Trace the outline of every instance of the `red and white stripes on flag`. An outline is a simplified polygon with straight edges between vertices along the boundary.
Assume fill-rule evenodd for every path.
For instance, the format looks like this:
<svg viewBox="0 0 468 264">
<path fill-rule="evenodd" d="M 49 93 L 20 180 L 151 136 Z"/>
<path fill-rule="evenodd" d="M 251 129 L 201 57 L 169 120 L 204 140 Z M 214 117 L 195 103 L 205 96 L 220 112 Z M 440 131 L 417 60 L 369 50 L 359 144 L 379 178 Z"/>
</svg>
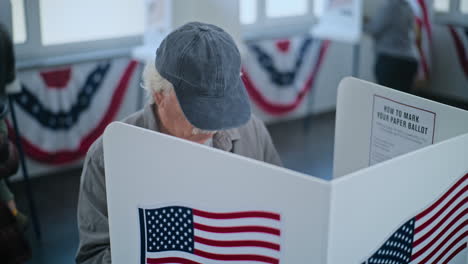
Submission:
<svg viewBox="0 0 468 264">
<path fill-rule="evenodd" d="M 449 30 L 453 39 L 459 62 L 462 69 L 466 77 L 468 78 L 468 28 L 464 28 L 452 26 L 449 26 Z"/>
<path fill-rule="evenodd" d="M 411 263 L 419 264 L 430 263 L 447 263 L 463 250 L 466 249 L 468 240 L 468 174 L 463 177 L 454 185 L 441 197 L 434 203 L 425 210 L 416 216 L 412 259 Z"/>
<path fill-rule="evenodd" d="M 415 14 L 416 23 L 419 28 L 421 32 L 421 41 L 416 43 L 419 54 L 419 71 L 418 78 L 422 80 L 428 80 L 430 76 L 431 65 L 432 57 L 432 44 L 433 40 L 432 25 L 432 18 L 431 13 L 429 8 L 433 2 L 430 0 L 407 0 L 412 7 Z"/>
<path fill-rule="evenodd" d="M 363 264 L 379 264 L 383 263 L 400 264 L 452 264 L 466 263 L 465 257 L 468 240 L 468 173 L 458 180 L 445 192 L 441 196 L 425 209 L 414 217 L 398 228 L 373 255 L 363 262 Z"/>
<path fill-rule="evenodd" d="M 172 206 L 153 209 L 139 209 L 142 251 L 141 263 L 189 263 L 193 264 L 202 263 L 268 263 L 275 264 L 280 262 L 280 241 L 281 231 L 279 214 L 267 211 L 210 212 L 179 206 Z"/>
</svg>

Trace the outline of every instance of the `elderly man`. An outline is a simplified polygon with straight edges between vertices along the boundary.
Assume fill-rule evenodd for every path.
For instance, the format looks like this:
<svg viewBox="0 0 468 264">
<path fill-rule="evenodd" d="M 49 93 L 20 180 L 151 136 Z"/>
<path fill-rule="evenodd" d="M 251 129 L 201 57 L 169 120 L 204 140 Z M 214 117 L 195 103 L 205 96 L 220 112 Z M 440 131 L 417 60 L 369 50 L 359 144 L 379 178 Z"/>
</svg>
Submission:
<svg viewBox="0 0 468 264">
<path fill-rule="evenodd" d="M 249 102 L 240 74 L 240 54 L 232 38 L 220 28 L 212 25 L 200 23 L 189 23 L 172 32 L 162 43 L 156 53 L 156 64 L 151 63 L 146 66 L 143 75 L 144 86 L 148 91 L 154 103 L 148 105 L 142 110 L 125 119 L 126 123 L 163 133 L 273 164 L 280 165 L 282 164 L 263 123 L 251 115 Z M 98 139 L 89 150 L 84 164 L 78 208 L 78 223 L 80 243 L 76 259 L 77 263 L 111 263 L 108 219 L 105 184 L 105 177 L 102 139 Z"/>
</svg>

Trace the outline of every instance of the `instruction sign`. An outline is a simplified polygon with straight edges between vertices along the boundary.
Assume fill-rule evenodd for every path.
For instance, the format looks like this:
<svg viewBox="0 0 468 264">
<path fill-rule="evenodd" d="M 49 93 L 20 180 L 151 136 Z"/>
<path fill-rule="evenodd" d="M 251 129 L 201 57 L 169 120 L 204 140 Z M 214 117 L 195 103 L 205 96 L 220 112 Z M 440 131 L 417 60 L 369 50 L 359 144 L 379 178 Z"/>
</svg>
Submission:
<svg viewBox="0 0 468 264">
<path fill-rule="evenodd" d="M 434 133 L 436 114 L 430 111 L 403 104 L 387 98 L 376 95 L 374 95 L 373 113 L 370 150 L 369 165 L 373 165 L 395 157 L 427 146 L 433 144 L 434 140 Z"/>
</svg>

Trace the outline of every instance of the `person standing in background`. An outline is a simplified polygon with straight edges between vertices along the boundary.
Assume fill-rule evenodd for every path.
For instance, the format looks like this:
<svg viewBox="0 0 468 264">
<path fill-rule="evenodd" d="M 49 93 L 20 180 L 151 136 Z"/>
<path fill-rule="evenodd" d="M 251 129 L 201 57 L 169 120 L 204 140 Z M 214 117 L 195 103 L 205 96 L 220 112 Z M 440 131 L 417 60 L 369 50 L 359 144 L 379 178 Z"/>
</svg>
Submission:
<svg viewBox="0 0 468 264">
<path fill-rule="evenodd" d="M 372 36 L 375 42 L 376 60 L 374 71 L 378 84 L 401 91 L 409 93 L 414 83 L 418 70 L 418 55 L 417 51 L 416 40 L 420 38 L 420 31 L 416 25 L 413 11 L 407 0 L 382 0 L 382 3 L 378 10 L 376 15 L 366 22 L 364 26 L 364 31 Z"/>
</svg>

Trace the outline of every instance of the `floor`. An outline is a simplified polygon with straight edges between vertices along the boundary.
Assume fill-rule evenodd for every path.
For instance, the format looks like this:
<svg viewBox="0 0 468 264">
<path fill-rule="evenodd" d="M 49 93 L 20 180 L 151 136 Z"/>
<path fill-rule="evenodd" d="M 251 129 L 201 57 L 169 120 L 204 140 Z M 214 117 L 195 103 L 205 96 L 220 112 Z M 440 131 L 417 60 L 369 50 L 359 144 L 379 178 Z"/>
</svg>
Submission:
<svg viewBox="0 0 468 264">
<path fill-rule="evenodd" d="M 287 168 L 320 178 L 330 180 L 332 176 L 333 153 L 335 124 L 335 113 L 328 113 L 310 118 L 280 123 L 268 126 L 271 136 L 284 164 Z"/>
<path fill-rule="evenodd" d="M 66 174 L 47 176 L 32 180 L 32 188 L 34 192 L 35 201 L 41 226 L 42 239 L 39 242 L 34 235 L 32 225 L 30 225 L 27 234 L 33 250 L 33 259 L 27 263 L 36 264 L 59 264 L 74 263 L 74 256 L 78 243 L 78 235 L 76 226 L 76 210 L 80 177 L 80 171 L 73 171 Z M 12 189 L 16 195 L 16 200 L 21 211 L 28 213 L 28 205 L 26 201 L 24 184 L 20 183 L 13 183 Z"/>
<path fill-rule="evenodd" d="M 74 257 L 78 243 L 78 237 L 76 225 L 76 209 L 80 177 L 80 170 L 37 178 L 31 181 L 41 224 L 42 237 L 41 242 L 37 240 L 31 228 L 26 232 L 33 249 L 33 257 L 29 264 L 59 264 L 74 263 Z M 330 179 L 332 172 L 333 148 L 335 117 L 333 112 L 306 119 L 278 123 L 268 126 L 271 136 L 284 163 L 285 167 L 304 173 L 325 179 Z M 24 190 L 24 182 L 12 183 L 12 190 L 16 193 L 18 205 L 21 211 L 29 213 Z"/>
</svg>

